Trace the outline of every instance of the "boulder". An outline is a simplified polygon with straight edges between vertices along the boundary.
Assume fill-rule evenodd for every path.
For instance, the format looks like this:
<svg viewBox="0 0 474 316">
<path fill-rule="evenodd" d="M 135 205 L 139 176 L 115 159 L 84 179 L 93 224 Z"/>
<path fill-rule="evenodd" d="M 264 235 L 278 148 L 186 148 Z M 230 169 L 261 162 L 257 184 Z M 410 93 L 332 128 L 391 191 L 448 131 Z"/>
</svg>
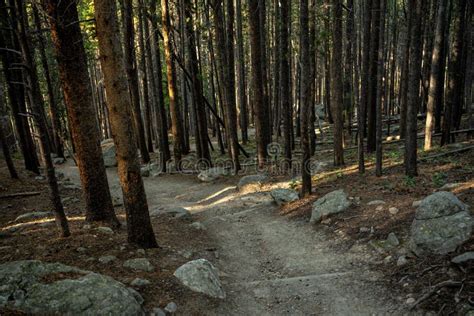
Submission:
<svg viewBox="0 0 474 316">
<path fill-rule="evenodd" d="M 327 216 L 331 214 L 342 212 L 348 209 L 352 205 L 346 193 L 342 189 L 340 190 L 334 191 L 327 194 L 313 203 L 312 210 L 312 215 L 310 221 L 312 223 L 320 222 L 322 218 Z"/>
<path fill-rule="evenodd" d="M 262 187 L 264 183 L 268 182 L 268 178 L 266 175 L 260 174 L 254 174 L 256 175 L 251 175 L 245 176 L 240 179 L 238 184 L 237 187 L 240 193 L 241 192 L 245 192 L 247 193 L 259 191 Z"/>
<path fill-rule="evenodd" d="M 210 262 L 205 259 L 198 259 L 186 263 L 177 269 L 174 274 L 180 281 L 184 285 L 194 291 L 205 294 L 211 297 L 224 299 L 226 296 L 219 279 L 219 272 Z"/>
<path fill-rule="evenodd" d="M 198 174 L 198 179 L 202 181 L 203 182 L 212 182 L 218 179 L 223 176 L 226 176 L 230 174 L 230 172 L 224 168 L 218 167 L 213 167 L 215 168 L 210 168 L 206 170 L 202 171 Z"/>
<path fill-rule="evenodd" d="M 274 201 L 280 206 L 287 203 L 295 201 L 299 199 L 299 194 L 295 191 L 296 190 L 279 188 L 280 189 L 275 189 L 270 192 L 270 194 Z"/>
<path fill-rule="evenodd" d="M 142 307 L 143 299 L 135 290 L 128 288 L 123 284 L 110 277 L 58 263 L 45 263 L 34 260 L 8 262 L 0 265 L 0 306 L 20 311 L 27 314 L 58 315 L 145 315 Z"/>
<path fill-rule="evenodd" d="M 469 211 L 468 206 L 463 203 L 453 194 L 449 192 L 441 191 L 433 194 L 427 197 L 422 201 L 415 214 L 415 218 L 411 226 L 410 241 L 410 247 L 417 255 L 426 254 L 445 254 L 455 250 L 460 245 L 469 239 L 472 233 L 473 220 Z"/>
<path fill-rule="evenodd" d="M 103 141 L 102 140 L 101 145 L 102 151 L 105 167 L 116 167 L 117 165 L 116 154 L 116 150 L 115 145 L 112 139 L 107 139 Z"/>
<path fill-rule="evenodd" d="M 154 271 L 154 267 L 147 258 L 134 258 L 136 259 L 131 259 L 127 260 L 123 263 L 123 267 L 131 269 L 137 271 L 141 271 L 152 272 Z"/>
</svg>

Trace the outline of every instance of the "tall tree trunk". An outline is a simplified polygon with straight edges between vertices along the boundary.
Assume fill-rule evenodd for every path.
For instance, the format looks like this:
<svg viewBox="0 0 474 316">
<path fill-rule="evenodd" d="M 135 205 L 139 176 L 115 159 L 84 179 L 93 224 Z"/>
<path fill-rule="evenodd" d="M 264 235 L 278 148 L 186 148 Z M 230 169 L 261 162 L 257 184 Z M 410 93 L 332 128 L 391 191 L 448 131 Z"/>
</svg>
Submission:
<svg viewBox="0 0 474 316">
<path fill-rule="evenodd" d="M 407 113 L 407 126 L 405 144 L 405 172 L 408 177 L 413 177 L 418 175 L 417 166 L 417 112 L 420 99 L 419 94 L 420 80 L 422 43 L 421 38 L 422 1 L 409 0 L 409 5 L 412 23 L 410 33 L 410 55 L 408 92 Z"/>
<path fill-rule="evenodd" d="M 142 73 L 143 102 L 145 111 L 144 120 L 144 127 L 147 135 L 146 140 L 147 144 L 148 152 L 152 153 L 153 151 L 152 122 L 152 115 L 150 102 L 150 98 L 148 86 L 148 78 L 147 57 L 148 53 L 145 47 L 145 41 L 149 41 L 148 37 L 145 37 L 145 29 L 146 19 L 144 11 L 144 5 L 143 0 L 138 0 L 139 8 L 139 37 L 140 59 L 140 69 Z"/>
<path fill-rule="evenodd" d="M 361 96 L 358 113 L 358 151 L 359 173 L 365 173 L 364 150 L 364 141 L 366 121 L 366 113 L 368 101 L 368 93 L 370 60 L 369 56 L 370 52 L 370 42 L 372 9 L 372 0 L 365 0 L 364 5 L 364 12 L 363 35 L 362 62 L 361 85 Z"/>
<path fill-rule="evenodd" d="M 122 190 L 127 220 L 128 241 L 141 247 L 148 248 L 157 246 L 149 215 L 145 190 L 140 171 L 140 167 L 131 116 L 131 102 L 127 84 L 125 67 L 123 61 L 123 54 L 120 41 L 116 4 L 114 0 L 94 0 L 96 26 L 101 65 L 103 70 L 111 124 L 115 144 L 119 178 Z"/>
<path fill-rule="evenodd" d="M 169 102 L 171 117 L 173 140 L 173 153 L 175 162 L 175 166 L 179 171 L 181 168 L 181 160 L 183 152 L 185 148 L 183 130 L 181 116 L 181 110 L 178 100 L 175 67 L 173 61 L 173 48 L 171 42 L 171 29 L 169 13 L 170 15 L 168 0 L 161 0 L 162 8 L 162 23 L 164 43 L 164 47 L 166 64 L 168 85 Z"/>
<path fill-rule="evenodd" d="M 411 17 L 410 10 L 405 15 L 407 24 L 404 38 L 403 55 L 403 59 L 401 71 L 400 98 L 400 124 L 399 128 L 400 132 L 400 138 L 404 139 L 406 135 L 407 127 L 407 119 L 408 99 L 409 79 L 410 51 L 411 31 L 413 22 Z"/>
<path fill-rule="evenodd" d="M 332 47 L 331 70 L 331 100 L 332 114 L 334 122 L 334 166 L 340 166 L 344 164 L 343 133 L 343 80 L 342 76 L 343 72 L 342 65 L 342 0 L 335 0 L 332 7 L 332 17 L 333 21 L 332 36 L 333 47 Z"/>
<path fill-rule="evenodd" d="M 290 14 L 291 0 L 281 0 L 280 15 L 280 50 L 280 91 L 281 113 L 283 120 L 283 132 L 284 156 L 286 160 L 284 165 L 291 169 L 292 163 L 292 156 L 291 131 L 293 127 L 292 122 L 292 109 L 290 101 L 291 88 L 290 87 L 290 57 L 289 36 Z"/>
<path fill-rule="evenodd" d="M 87 66 L 87 56 L 85 51 L 80 27 L 77 22 L 79 19 L 76 4 L 73 0 L 57 2 L 52 0 L 48 0 L 46 8 L 50 18 L 52 36 L 59 68 L 59 72 L 70 124 L 72 136 L 76 151 L 76 156 L 86 207 L 86 221 L 107 221 L 114 226 L 120 225 L 115 215 L 107 179 L 100 143 L 100 138 L 95 111 L 92 100 L 92 93 Z"/>
<path fill-rule="evenodd" d="M 384 49 L 385 37 L 385 24 L 386 0 L 380 0 L 380 9 L 379 34 L 379 45 L 377 67 L 377 85 L 376 108 L 376 176 L 380 177 L 382 174 L 382 159 L 383 161 L 382 152 L 382 117 L 384 93 L 384 88 L 383 79 L 385 71 Z"/>
<path fill-rule="evenodd" d="M 379 43 L 379 39 L 380 9 L 380 0 L 372 0 L 372 26 L 370 36 L 370 57 L 368 93 L 367 114 L 367 152 L 374 152 L 376 148 L 376 116 L 377 94 L 377 74 L 378 56 L 381 43 Z"/>
<path fill-rule="evenodd" d="M 158 5 L 158 1 L 150 0 L 150 11 L 153 35 L 152 40 L 153 52 L 156 70 L 154 75 L 156 76 L 155 81 L 156 86 L 154 87 L 153 92 L 155 96 L 156 104 L 156 121 L 157 129 L 160 145 L 160 153 L 162 160 L 161 171 L 166 173 L 166 162 L 171 159 L 171 155 L 169 147 L 168 128 L 168 122 L 164 99 L 162 71 L 161 52 L 159 43 L 158 22 L 157 9 Z"/>
<path fill-rule="evenodd" d="M 50 199 L 53 205 L 54 212 L 56 223 L 62 237 L 66 237 L 70 236 L 70 232 L 68 222 L 64 211 L 54 168 L 51 156 L 50 143 L 48 139 L 48 130 L 44 113 L 44 104 L 39 86 L 36 68 L 33 58 L 33 51 L 31 51 L 30 44 L 27 37 L 27 20 L 25 4 L 22 0 L 15 0 L 16 28 L 22 53 L 24 65 L 26 66 L 26 74 L 27 84 L 30 90 L 28 94 L 30 99 L 30 103 L 39 134 L 39 138 L 49 186 L 50 192 Z"/>
<path fill-rule="evenodd" d="M 269 119 L 267 102 L 266 104 L 265 99 L 264 84 L 263 80 L 264 76 L 262 48 L 261 25 L 260 23 L 261 15 L 260 11 L 263 5 L 263 0 L 248 0 L 250 40 L 251 53 L 252 81 L 253 98 L 252 99 L 255 121 L 256 132 L 257 152 L 258 166 L 263 167 L 266 161 L 267 155 L 267 146 L 270 142 Z"/>
<path fill-rule="evenodd" d="M 196 51 L 196 47 L 195 34 L 193 30 L 193 16 L 192 14 L 193 10 L 191 1 L 185 1 L 185 5 L 184 12 L 185 10 L 186 27 L 188 50 L 189 66 L 190 64 L 189 72 L 191 76 L 192 86 L 192 91 L 195 107 L 195 112 L 197 127 L 197 132 L 195 136 L 196 142 L 199 142 L 200 151 L 198 157 L 197 157 L 207 164 L 211 166 L 211 158 L 208 145 L 207 123 L 206 110 L 202 93 L 202 83 L 199 77 L 198 61 Z"/>
<path fill-rule="evenodd" d="M 123 3 L 123 10 L 122 14 L 123 20 L 124 55 L 124 60 L 128 82 L 132 105 L 132 111 L 137 140 L 139 146 L 141 157 L 143 163 L 148 163 L 150 159 L 146 143 L 145 132 L 141 115 L 138 79 L 137 64 L 134 45 L 135 41 L 135 35 L 133 17 L 133 0 L 121 0 Z"/>
<path fill-rule="evenodd" d="M 300 0 L 300 44 L 301 50 L 300 55 L 301 75 L 300 79 L 301 85 L 301 105 L 301 141 L 303 153 L 302 162 L 302 181 L 301 196 L 307 196 L 311 194 L 311 179 L 310 160 L 311 156 L 310 151 L 309 128 L 309 118 L 310 114 L 309 110 L 311 82 L 310 75 L 309 29 L 309 19 L 308 0 Z"/>
<path fill-rule="evenodd" d="M 52 137 L 53 151 L 60 157 L 64 157 L 63 146 L 62 141 L 60 136 L 61 132 L 61 127 L 58 107 L 54 93 L 54 91 L 50 73 L 50 68 L 47 60 L 45 44 L 46 40 L 43 35 L 43 31 L 41 25 L 41 21 L 39 13 L 35 4 L 32 7 L 36 30 L 38 33 L 38 46 L 40 54 L 42 67 L 43 69 L 48 95 L 49 107 L 49 111 L 51 119 Z"/>
<path fill-rule="evenodd" d="M 245 64 L 244 43 L 242 21 L 242 7 L 241 0 L 236 0 L 236 30 L 237 52 L 237 60 L 238 58 L 237 67 L 237 79 L 238 83 L 237 87 L 238 91 L 238 101 L 240 112 L 240 119 L 239 119 L 242 138 L 244 144 L 248 142 L 248 113 L 247 104 L 246 87 Z"/>
<path fill-rule="evenodd" d="M 425 131 L 425 135 L 424 150 L 426 151 L 432 149 L 432 136 L 435 116 L 434 115 L 435 110 L 438 105 L 436 103 L 442 101 L 438 97 L 440 94 L 440 89 L 442 95 L 443 86 L 441 86 L 441 76 L 444 76 L 445 72 L 442 66 L 442 53 L 443 55 L 445 41 L 444 36 L 445 32 L 444 32 L 446 21 L 446 9 L 448 0 L 438 0 L 438 9 L 436 26 L 434 44 L 432 56 L 428 96 L 427 107 L 427 111 Z"/>
<path fill-rule="evenodd" d="M 21 56 L 15 52 L 21 51 L 19 45 L 18 38 L 16 35 L 13 20 L 15 16 L 14 9 L 14 5 L 9 5 L 7 10 L 7 4 L 4 0 L 0 0 L 0 23 L 1 27 L 0 32 L 0 46 L 9 49 L 0 51 L 2 62 L 3 70 L 8 91 L 9 101 L 11 108 L 17 133 L 19 137 L 20 147 L 24 160 L 26 170 L 39 174 L 39 164 L 38 157 L 36 153 L 36 147 L 32 136 L 27 116 L 23 115 L 26 113 L 25 94 L 25 89 L 23 84 L 16 84 L 24 81 L 22 70 L 16 66 L 22 63 Z"/>
</svg>

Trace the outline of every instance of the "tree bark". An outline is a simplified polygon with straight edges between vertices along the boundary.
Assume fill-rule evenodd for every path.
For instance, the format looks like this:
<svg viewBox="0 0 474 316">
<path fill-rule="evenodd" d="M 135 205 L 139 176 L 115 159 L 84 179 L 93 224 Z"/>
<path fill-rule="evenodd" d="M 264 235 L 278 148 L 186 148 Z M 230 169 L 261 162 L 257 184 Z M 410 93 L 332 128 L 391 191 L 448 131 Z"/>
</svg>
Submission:
<svg viewBox="0 0 474 316">
<path fill-rule="evenodd" d="M 425 135 L 424 150 L 426 151 L 432 149 L 432 135 L 434 127 L 434 123 L 435 115 L 434 117 L 435 110 L 439 105 L 435 104 L 442 101 L 436 96 L 440 96 L 440 89 L 442 94 L 443 87 L 441 84 L 441 76 L 444 76 L 445 71 L 444 70 L 442 60 L 442 55 L 445 49 L 444 46 L 445 42 L 444 33 L 445 35 L 446 13 L 446 9 L 448 0 L 438 0 L 438 9 L 436 26 L 434 44 L 432 56 L 428 96 L 427 107 L 427 112 L 425 130 Z"/>
<path fill-rule="evenodd" d="M 122 13 L 123 21 L 124 56 L 124 60 L 128 82 L 132 105 L 132 111 L 137 140 L 139 146 L 141 157 L 143 163 L 148 163 L 150 160 L 145 137 L 145 132 L 141 115 L 137 67 L 134 44 L 135 40 L 135 33 L 133 19 L 133 0 L 123 0 L 123 9 Z"/>
<path fill-rule="evenodd" d="M 239 121 L 240 125 L 242 141 L 245 145 L 249 140 L 248 135 L 248 111 L 247 107 L 246 84 L 245 66 L 244 43 L 242 21 L 242 7 L 241 0 L 236 0 L 236 30 L 237 52 L 237 77 L 238 101 L 240 112 L 240 117 Z"/>
<path fill-rule="evenodd" d="M 50 20 L 52 36 L 55 49 L 68 117 L 70 123 L 72 136 L 76 151 L 75 157 L 77 162 L 86 206 L 86 221 L 106 221 L 118 228 L 119 223 L 115 215 L 107 179 L 100 143 L 100 136 L 96 119 L 96 115 L 92 100 L 92 93 L 87 66 L 87 59 L 80 27 L 77 22 L 79 19 L 75 0 L 59 1 L 47 0 L 46 7 Z"/>
<path fill-rule="evenodd" d="M 284 157 L 286 160 L 284 166 L 291 170 L 292 164 L 292 153 L 291 132 L 293 127 L 292 118 L 292 108 L 290 102 L 290 95 L 291 91 L 290 84 L 290 57 L 289 36 L 290 14 L 291 0 L 281 0 L 280 15 L 281 20 L 280 23 L 280 47 L 281 51 L 279 55 L 280 57 L 280 89 L 281 115 L 283 119 L 283 133 L 284 153 Z"/>
<path fill-rule="evenodd" d="M 116 3 L 112 0 L 94 0 L 96 26 L 101 65 L 103 70 L 111 125 L 116 151 L 119 178 L 122 190 L 127 220 L 128 241 L 141 247 L 148 248 L 157 246 L 149 215 L 147 201 L 143 181 L 141 176 L 133 125 L 131 115 L 131 102 L 126 77 L 126 72 L 123 60 L 123 54 L 120 42 Z"/>
<path fill-rule="evenodd" d="M 386 0 L 380 0 L 380 7 L 379 34 L 379 47 L 378 51 L 377 72 L 377 85 L 376 108 L 376 176 L 380 177 L 382 174 L 382 165 L 383 161 L 382 150 L 382 117 L 384 93 L 384 88 L 383 79 L 385 71 L 384 49 L 385 37 L 385 20 L 386 4 Z"/>
<path fill-rule="evenodd" d="M 419 94 L 421 62 L 422 57 L 421 54 L 422 48 L 421 33 L 422 1 L 413 0 L 409 0 L 409 5 L 412 23 L 410 33 L 410 50 L 409 54 L 410 58 L 409 69 L 408 97 L 407 108 L 407 126 L 405 144 L 405 172 L 407 176 L 414 177 L 418 175 L 417 166 L 417 112 L 420 99 Z"/>
</svg>

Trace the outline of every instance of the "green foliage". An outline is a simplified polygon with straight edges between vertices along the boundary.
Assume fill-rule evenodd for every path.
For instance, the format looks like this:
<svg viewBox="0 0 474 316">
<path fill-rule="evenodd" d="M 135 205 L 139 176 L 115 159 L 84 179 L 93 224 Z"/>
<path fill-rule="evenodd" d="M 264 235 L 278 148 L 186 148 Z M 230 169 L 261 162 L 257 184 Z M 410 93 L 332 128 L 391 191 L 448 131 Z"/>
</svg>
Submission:
<svg viewBox="0 0 474 316">
<path fill-rule="evenodd" d="M 404 180 L 405 186 L 412 188 L 414 188 L 416 185 L 416 179 L 414 177 L 406 176 L 405 176 Z"/>
<path fill-rule="evenodd" d="M 288 188 L 295 190 L 298 186 L 299 184 L 300 186 L 300 181 L 299 181 L 295 178 L 293 178 L 290 182 L 288 186 L 290 187 Z"/>
<path fill-rule="evenodd" d="M 440 187 L 447 183 L 447 174 L 443 172 L 435 172 L 437 173 L 433 174 L 432 179 L 433 185 L 436 187 Z"/>
</svg>

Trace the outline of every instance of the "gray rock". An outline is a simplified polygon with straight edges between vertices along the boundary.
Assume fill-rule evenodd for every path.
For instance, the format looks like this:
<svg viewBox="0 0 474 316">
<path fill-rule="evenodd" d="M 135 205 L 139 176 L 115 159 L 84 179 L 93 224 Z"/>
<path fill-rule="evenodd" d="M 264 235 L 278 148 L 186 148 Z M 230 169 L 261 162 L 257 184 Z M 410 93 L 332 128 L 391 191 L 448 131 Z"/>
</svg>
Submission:
<svg viewBox="0 0 474 316">
<path fill-rule="evenodd" d="M 101 233 L 108 234 L 112 234 L 114 233 L 112 229 L 109 227 L 104 226 L 100 226 L 95 229 Z"/>
<path fill-rule="evenodd" d="M 199 222 L 194 222 L 191 224 L 189 225 L 198 230 L 206 230 L 206 227 L 204 226 L 205 225 Z"/>
<path fill-rule="evenodd" d="M 457 256 L 452 259 L 451 262 L 458 264 L 467 262 L 468 261 L 474 261 L 474 252 L 470 251 L 472 252 L 467 252 Z"/>
<path fill-rule="evenodd" d="M 472 233 L 473 220 L 468 210 L 468 206 L 463 203 L 453 194 L 449 192 L 441 191 L 433 194 L 427 197 L 422 201 L 415 214 L 415 218 L 411 226 L 410 241 L 410 248 L 418 255 L 429 253 L 436 254 L 445 254 L 454 250 L 460 245 L 469 239 Z"/>
<path fill-rule="evenodd" d="M 123 267 L 131 269 L 137 271 L 141 271 L 152 272 L 154 271 L 154 267 L 147 258 L 134 258 L 136 259 L 131 259 L 127 260 L 123 263 Z"/>
<path fill-rule="evenodd" d="M 116 153 L 116 149 L 114 144 L 113 139 L 107 139 L 103 141 L 102 140 L 101 145 L 102 151 L 105 167 L 113 167 L 117 166 Z"/>
<path fill-rule="evenodd" d="M 397 213 L 398 215 L 399 209 L 395 207 L 390 207 L 388 210 L 391 215 L 396 215 Z"/>
<path fill-rule="evenodd" d="M 366 204 L 370 206 L 377 205 L 381 205 L 385 204 L 385 201 L 381 200 L 374 200 L 369 202 Z"/>
<path fill-rule="evenodd" d="M 170 304 L 169 302 L 165 308 L 165 311 L 171 314 L 175 313 L 177 311 L 177 307 L 176 303 L 172 302 L 170 302 Z"/>
<path fill-rule="evenodd" d="M 455 189 L 463 185 L 463 183 L 447 183 L 445 184 L 438 190 L 442 191 Z"/>
<path fill-rule="evenodd" d="M 412 203 L 412 207 L 419 207 L 421 204 L 422 200 L 416 200 L 418 201 L 415 201 Z"/>
<path fill-rule="evenodd" d="M 183 218 L 188 217 L 190 216 L 190 212 L 186 209 L 181 207 L 169 207 L 171 208 L 163 207 L 158 207 L 153 209 L 149 212 L 151 217 L 156 217 L 161 215 L 165 215 L 170 216 L 174 218 Z"/>
<path fill-rule="evenodd" d="M 280 206 L 287 203 L 295 201 L 299 199 L 299 195 L 298 194 L 295 190 L 289 189 L 278 188 L 271 191 L 270 194 L 276 204 Z"/>
<path fill-rule="evenodd" d="M 402 255 L 404 256 L 400 256 L 397 260 L 397 266 L 403 266 L 407 264 L 408 262 L 407 258 L 405 257 L 407 256 Z"/>
<path fill-rule="evenodd" d="M 143 287 L 151 284 L 151 281 L 150 281 L 146 279 L 139 278 L 135 278 L 130 284 L 131 286 L 138 287 Z"/>
<path fill-rule="evenodd" d="M 31 212 L 20 215 L 14 220 L 14 222 L 25 221 L 33 220 L 47 217 L 53 215 L 52 212 L 44 211 L 34 211 L 36 212 Z"/>
<path fill-rule="evenodd" d="M 35 180 L 41 181 L 47 179 L 43 176 L 35 176 Z"/>
<path fill-rule="evenodd" d="M 136 291 L 115 280 L 110 277 L 58 263 L 45 263 L 33 260 L 15 261 L 0 265 L 0 307 L 8 307 L 29 314 L 54 314 L 77 315 L 145 315 L 142 307 L 143 299 Z M 44 278 L 50 275 L 57 275 L 61 273 L 72 273 L 77 274 L 76 278 L 64 279 L 51 282 L 43 282 Z"/>
<path fill-rule="evenodd" d="M 135 252 L 139 255 L 143 255 L 142 256 L 146 255 L 146 251 L 143 249 L 139 249 Z"/>
<path fill-rule="evenodd" d="M 60 157 L 59 158 L 55 158 L 53 159 L 53 163 L 56 165 L 60 165 L 65 163 L 65 159 Z"/>
<path fill-rule="evenodd" d="M 75 249 L 77 250 L 75 251 L 82 253 L 82 252 L 86 252 L 87 250 L 87 249 L 83 247 L 79 247 Z"/>
<path fill-rule="evenodd" d="M 346 193 L 342 189 L 340 190 L 334 191 L 327 194 L 313 203 L 312 210 L 312 215 L 310 221 L 312 223 L 320 222 L 322 218 L 328 215 L 342 212 L 346 210 L 351 206 L 351 202 L 349 201 Z"/>
<path fill-rule="evenodd" d="M 98 258 L 98 261 L 103 264 L 108 264 L 116 260 L 118 258 L 112 255 L 105 255 L 107 256 L 102 256 Z"/>
<path fill-rule="evenodd" d="M 193 291 L 203 293 L 211 297 L 224 299 L 226 295 L 221 285 L 219 278 L 219 272 L 210 262 L 205 259 L 199 259 L 188 262 L 177 269 L 174 274 L 180 281 L 182 283 Z"/>
<path fill-rule="evenodd" d="M 166 313 L 160 308 L 153 308 L 151 312 L 151 316 L 166 316 Z"/>
<path fill-rule="evenodd" d="M 268 180 L 267 176 L 263 174 L 257 174 L 255 175 L 251 175 L 245 176 L 240 179 L 238 184 L 237 187 L 240 193 L 241 192 L 245 192 L 247 193 L 259 191 L 262 187 Z"/>
<path fill-rule="evenodd" d="M 200 180 L 203 182 L 212 182 L 222 177 L 222 176 L 226 176 L 230 174 L 230 172 L 224 168 L 218 167 L 214 167 L 216 168 L 210 168 L 199 173 L 198 178 Z"/>
<path fill-rule="evenodd" d="M 391 247 L 395 247 L 399 245 L 400 243 L 395 233 L 391 232 L 388 236 L 386 240 L 387 246 Z"/>
</svg>

